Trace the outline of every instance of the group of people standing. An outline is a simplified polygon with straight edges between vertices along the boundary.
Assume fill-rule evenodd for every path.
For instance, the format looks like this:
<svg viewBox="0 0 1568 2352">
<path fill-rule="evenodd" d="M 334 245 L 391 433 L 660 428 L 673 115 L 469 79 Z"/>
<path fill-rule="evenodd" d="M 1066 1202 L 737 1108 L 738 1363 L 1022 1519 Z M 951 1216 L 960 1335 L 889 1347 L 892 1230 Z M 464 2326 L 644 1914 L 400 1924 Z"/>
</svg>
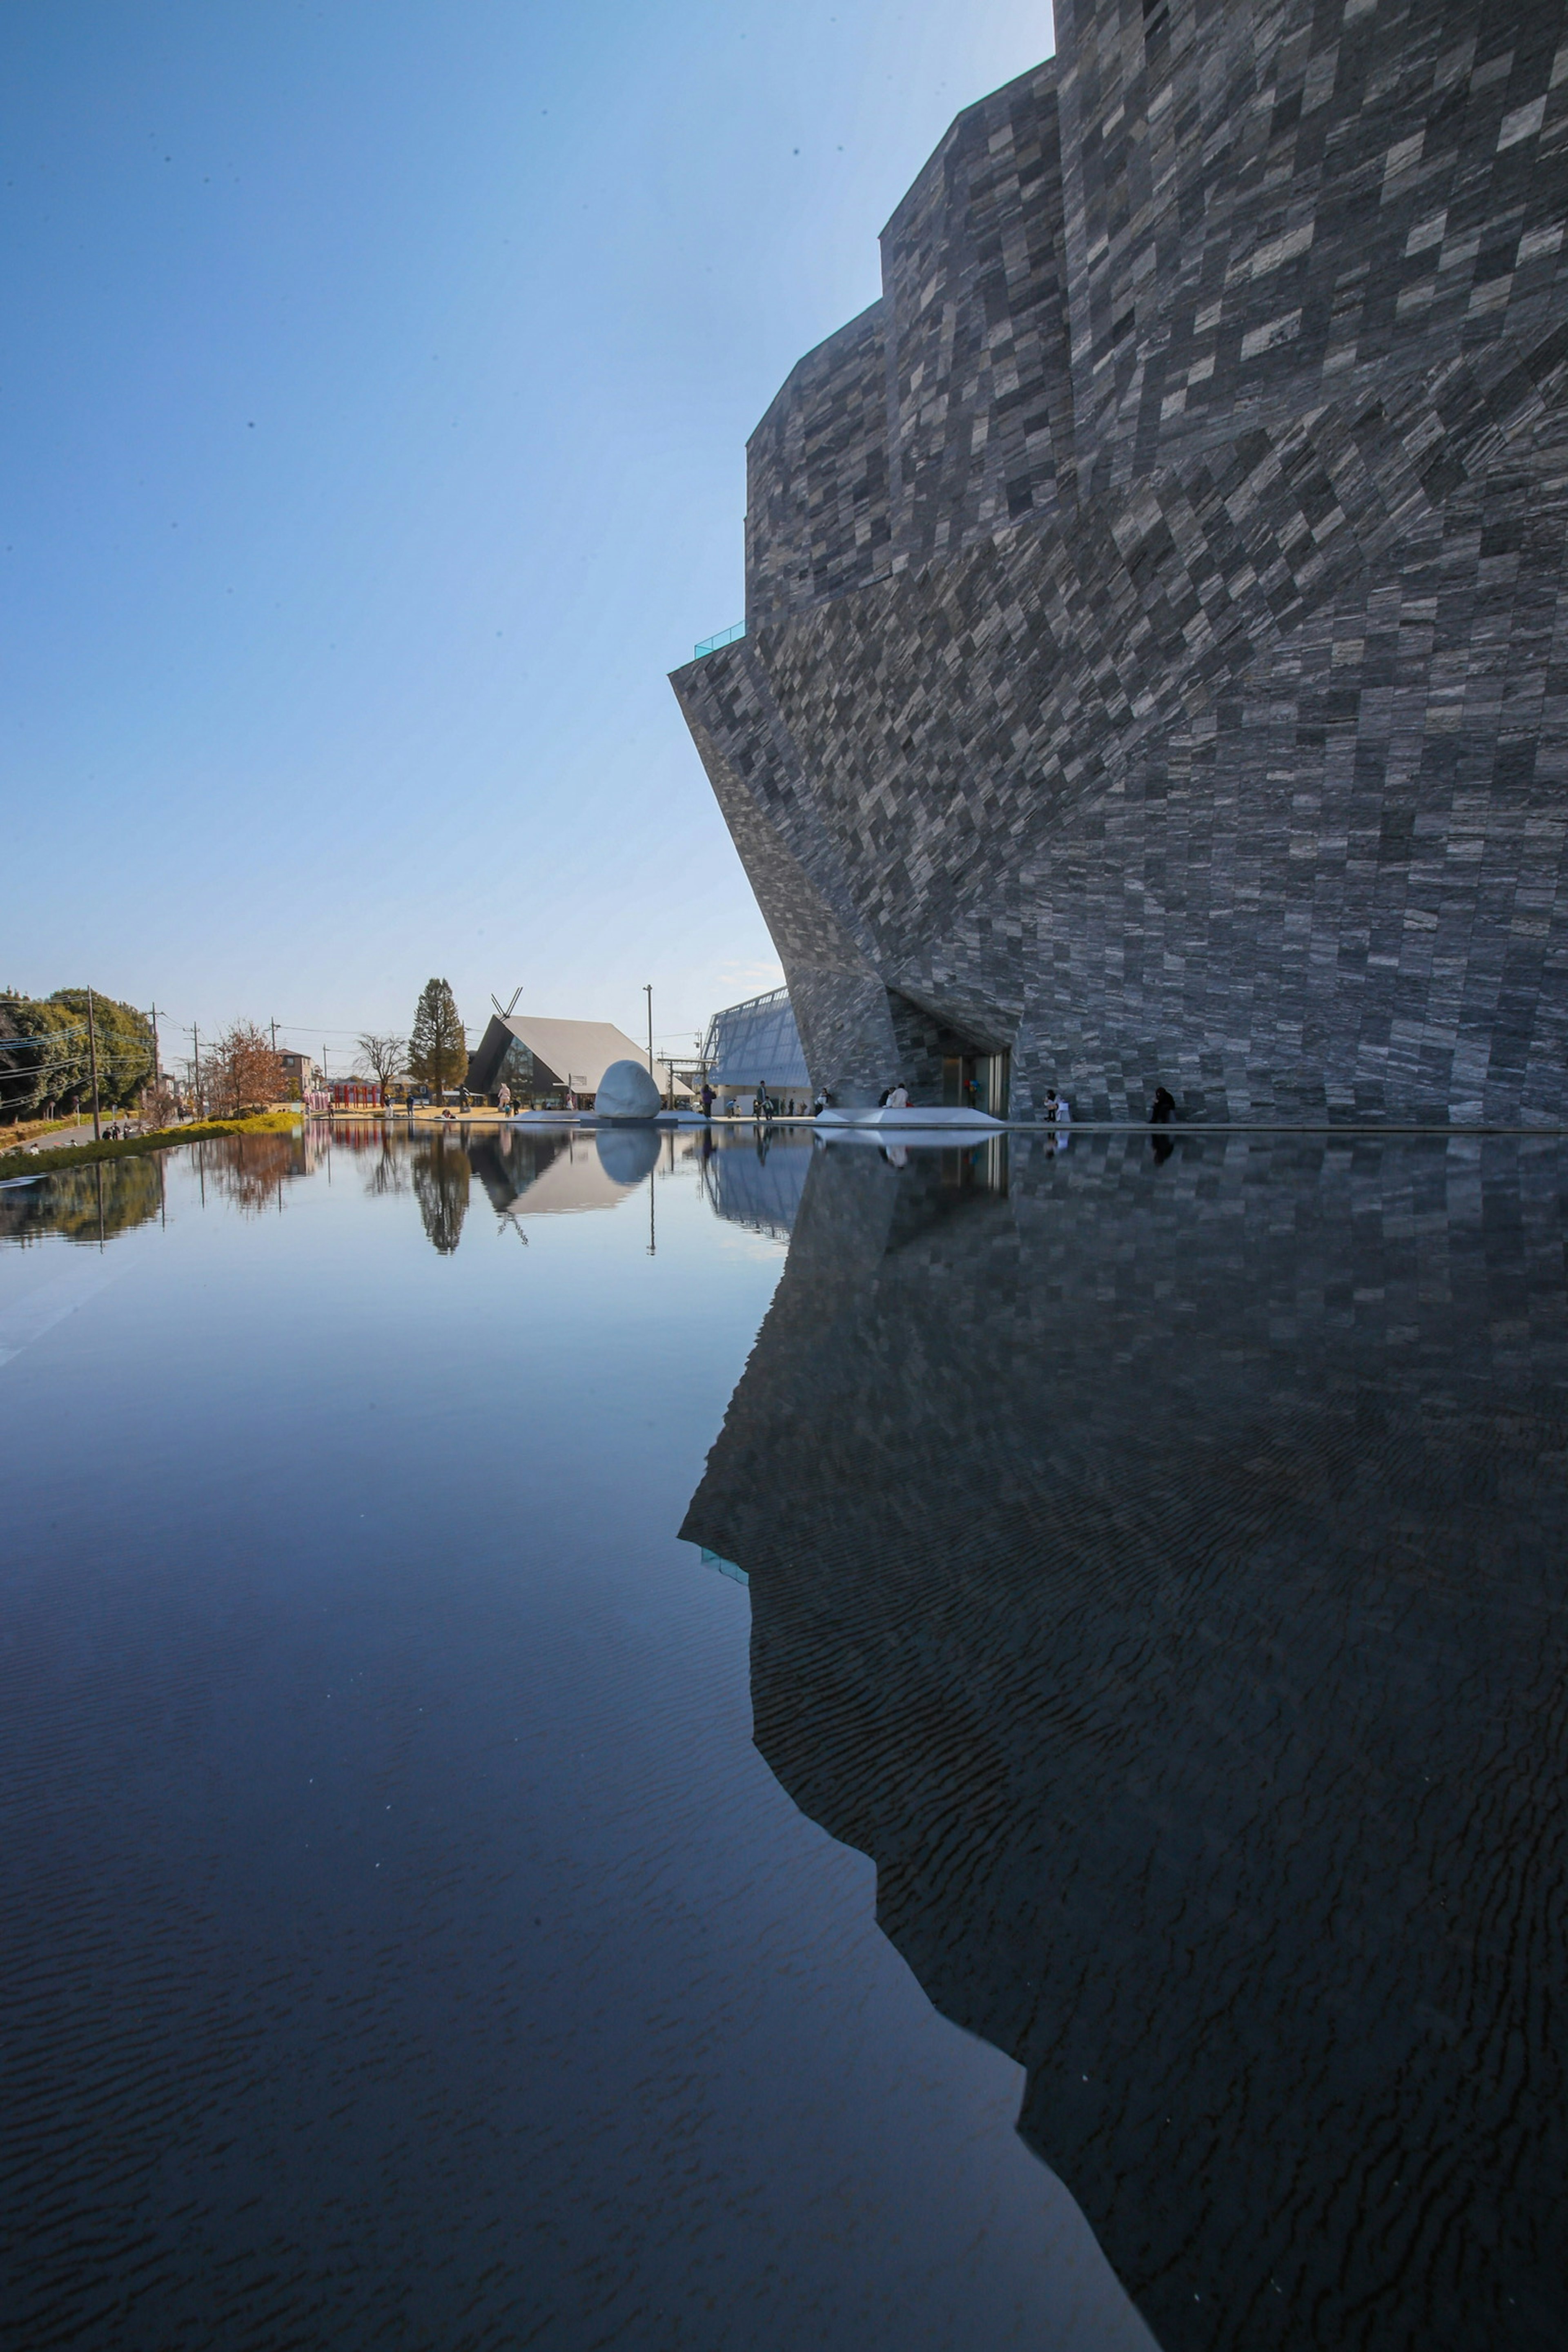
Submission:
<svg viewBox="0 0 1568 2352">
<path fill-rule="evenodd" d="M 769 1094 L 765 1086 L 760 1083 L 752 1102 L 752 1116 L 757 1122 L 766 1124 L 781 1115 L 780 1102 Z M 703 1118 L 710 1119 L 718 1098 L 713 1086 L 705 1082 L 700 1092 Z M 826 1088 L 819 1088 L 811 1105 L 810 1115 L 815 1118 L 828 1107 L 828 1097 Z M 784 1107 L 788 1116 L 805 1115 L 805 1106 L 797 1115 L 795 1102 L 792 1099 Z"/>
</svg>

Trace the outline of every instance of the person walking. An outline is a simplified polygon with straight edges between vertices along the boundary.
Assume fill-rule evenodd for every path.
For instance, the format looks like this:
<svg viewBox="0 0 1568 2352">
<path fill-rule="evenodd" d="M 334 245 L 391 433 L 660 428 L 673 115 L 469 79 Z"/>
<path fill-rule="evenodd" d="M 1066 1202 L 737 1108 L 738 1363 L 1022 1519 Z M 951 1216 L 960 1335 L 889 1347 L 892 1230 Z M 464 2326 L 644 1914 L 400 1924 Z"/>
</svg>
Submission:
<svg viewBox="0 0 1568 2352">
<path fill-rule="evenodd" d="M 1157 1087 L 1149 1116 L 1150 1125 L 1165 1125 L 1173 1122 L 1176 1107 L 1174 1098 L 1163 1085 Z"/>
<path fill-rule="evenodd" d="M 497 1098 L 499 1111 L 503 1119 L 509 1116 L 511 1106 L 511 1097 L 509 1086 L 503 1081 L 499 1088 Z"/>
<path fill-rule="evenodd" d="M 715 1097 L 715 1093 L 711 1085 L 705 1081 L 702 1087 L 700 1097 L 703 1116 L 705 1120 L 711 1118 Z"/>
</svg>

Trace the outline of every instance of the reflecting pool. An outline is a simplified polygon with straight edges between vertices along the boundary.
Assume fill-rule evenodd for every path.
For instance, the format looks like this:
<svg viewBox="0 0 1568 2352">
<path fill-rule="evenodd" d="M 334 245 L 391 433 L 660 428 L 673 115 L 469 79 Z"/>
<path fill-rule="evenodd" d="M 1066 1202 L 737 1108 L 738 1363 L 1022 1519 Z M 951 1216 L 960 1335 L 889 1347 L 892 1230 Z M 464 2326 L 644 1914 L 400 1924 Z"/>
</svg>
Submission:
<svg viewBox="0 0 1568 2352">
<path fill-rule="evenodd" d="M 1562 2340 L 1564 1466 L 1568 1453 L 1565 1148 L 1554 1139 L 1088 1139 L 888 1154 L 865 1142 L 473 1129 L 384 1140 L 372 1129 L 230 1140 L 0 1192 L 0 1398 L 7 1443 L 0 1630 L 0 1934 L 5 1943 L 2 2342 L 164 2346 L 1110 2347 L 1547 2347 Z"/>
</svg>

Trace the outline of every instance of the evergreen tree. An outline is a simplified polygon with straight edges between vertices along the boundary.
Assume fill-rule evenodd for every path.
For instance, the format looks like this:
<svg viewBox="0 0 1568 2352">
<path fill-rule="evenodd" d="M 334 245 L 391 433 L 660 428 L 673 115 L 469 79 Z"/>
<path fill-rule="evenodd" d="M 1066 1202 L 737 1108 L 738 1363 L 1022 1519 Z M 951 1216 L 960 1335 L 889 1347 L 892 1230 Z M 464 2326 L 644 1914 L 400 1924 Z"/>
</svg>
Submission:
<svg viewBox="0 0 1568 2352">
<path fill-rule="evenodd" d="M 437 1098 L 446 1088 L 455 1086 L 466 1072 L 468 1059 L 462 1025 L 450 985 L 445 978 L 431 978 L 420 993 L 408 1044 L 407 1065 L 410 1075 Z"/>
</svg>

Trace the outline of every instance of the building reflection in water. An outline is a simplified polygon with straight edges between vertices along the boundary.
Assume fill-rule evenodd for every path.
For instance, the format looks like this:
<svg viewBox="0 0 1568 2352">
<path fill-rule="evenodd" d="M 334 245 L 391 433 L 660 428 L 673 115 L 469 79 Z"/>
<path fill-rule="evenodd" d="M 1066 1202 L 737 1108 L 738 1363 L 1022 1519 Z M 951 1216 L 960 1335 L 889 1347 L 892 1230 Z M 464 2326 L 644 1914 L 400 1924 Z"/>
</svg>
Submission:
<svg viewBox="0 0 1568 2352">
<path fill-rule="evenodd" d="M 790 1134 L 787 1139 L 775 1139 L 763 1129 L 719 1142 L 710 1129 L 700 1158 L 703 1187 L 717 1215 L 773 1238 L 787 1238 L 794 1228 L 814 1151 L 812 1140 Z"/>
<path fill-rule="evenodd" d="M 1167 2352 L 1197 2346 L 1537 2347 L 1559 2340 L 1565 2087 L 1562 2077 L 1564 1452 L 1563 1147 L 1556 1143 L 1182 1139 L 1173 1157 L 1080 1136 L 1068 1155 L 1026 1147 L 1005 1173 L 835 1149 L 812 1159 L 784 1275 L 682 1532 L 750 1579 L 756 1745 L 804 1811 L 877 1863 L 879 1921 L 939 2008 L 1027 2068 L 1020 2130 L 1075 2194 Z"/>
<path fill-rule="evenodd" d="M 467 1144 L 468 1155 L 496 1215 L 516 1219 L 544 1215 L 572 1214 L 615 1208 L 650 1176 L 659 1160 L 663 1138 L 650 1127 L 597 1131 L 565 1129 L 478 1131 Z"/>
</svg>

